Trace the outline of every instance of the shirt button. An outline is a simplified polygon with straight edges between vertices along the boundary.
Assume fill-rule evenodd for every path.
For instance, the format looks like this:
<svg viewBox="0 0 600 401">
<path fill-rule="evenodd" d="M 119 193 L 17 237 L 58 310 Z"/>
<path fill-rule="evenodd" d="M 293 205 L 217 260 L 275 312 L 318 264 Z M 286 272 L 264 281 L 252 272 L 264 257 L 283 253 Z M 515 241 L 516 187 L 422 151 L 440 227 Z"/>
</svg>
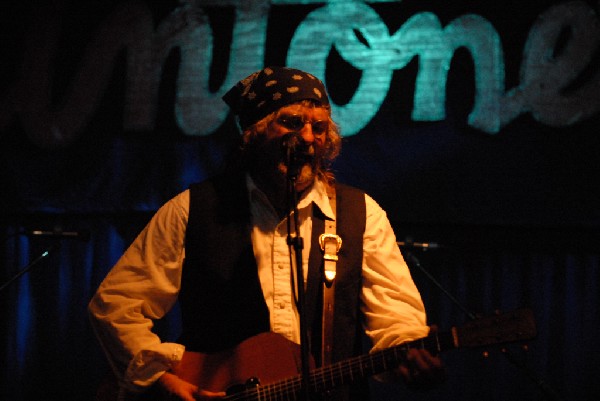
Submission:
<svg viewBox="0 0 600 401">
<path fill-rule="evenodd" d="M 280 309 L 284 309 L 286 305 L 284 304 L 286 303 L 282 302 L 279 304 L 279 307 Z"/>
</svg>

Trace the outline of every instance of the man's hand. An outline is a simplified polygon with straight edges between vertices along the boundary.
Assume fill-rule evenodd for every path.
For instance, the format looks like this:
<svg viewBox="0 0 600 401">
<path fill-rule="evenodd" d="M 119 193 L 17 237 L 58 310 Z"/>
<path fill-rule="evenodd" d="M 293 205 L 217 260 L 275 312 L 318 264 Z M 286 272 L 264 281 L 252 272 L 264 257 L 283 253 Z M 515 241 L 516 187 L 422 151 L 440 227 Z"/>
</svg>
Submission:
<svg viewBox="0 0 600 401">
<path fill-rule="evenodd" d="M 197 401 L 200 400 L 213 400 L 226 396 L 225 392 L 213 392 L 199 389 L 197 386 L 181 379 L 172 373 L 166 372 L 158 379 L 158 384 L 169 400 Z"/>
<path fill-rule="evenodd" d="M 417 389 L 425 389 L 434 387 L 444 381 L 446 376 L 444 367 L 439 357 L 431 355 L 426 349 L 410 349 L 407 353 L 406 358 L 406 362 L 399 366 L 397 372 L 405 381 L 409 387 Z"/>
<path fill-rule="evenodd" d="M 406 383 L 410 388 L 423 390 L 434 387 L 446 380 L 446 374 L 445 369 L 441 360 L 438 356 L 433 356 L 430 352 L 425 349 L 416 349 L 411 349 L 407 352 L 405 362 L 396 369 L 396 374 L 402 377 Z M 430 334 L 435 332 L 439 329 L 435 324 L 430 327 Z"/>
</svg>

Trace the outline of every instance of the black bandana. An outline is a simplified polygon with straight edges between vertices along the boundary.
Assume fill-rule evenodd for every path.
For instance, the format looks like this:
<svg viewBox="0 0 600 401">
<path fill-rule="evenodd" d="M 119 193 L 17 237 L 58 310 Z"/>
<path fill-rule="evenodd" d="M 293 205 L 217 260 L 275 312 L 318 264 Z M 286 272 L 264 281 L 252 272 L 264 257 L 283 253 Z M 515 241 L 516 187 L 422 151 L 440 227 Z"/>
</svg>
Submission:
<svg viewBox="0 0 600 401">
<path fill-rule="evenodd" d="M 238 117 L 242 131 L 281 107 L 304 100 L 312 100 L 321 105 L 328 105 L 329 101 L 324 84 L 315 76 L 300 70 L 284 67 L 268 67 L 254 73 L 240 81 L 223 96 L 224 100 Z"/>
</svg>

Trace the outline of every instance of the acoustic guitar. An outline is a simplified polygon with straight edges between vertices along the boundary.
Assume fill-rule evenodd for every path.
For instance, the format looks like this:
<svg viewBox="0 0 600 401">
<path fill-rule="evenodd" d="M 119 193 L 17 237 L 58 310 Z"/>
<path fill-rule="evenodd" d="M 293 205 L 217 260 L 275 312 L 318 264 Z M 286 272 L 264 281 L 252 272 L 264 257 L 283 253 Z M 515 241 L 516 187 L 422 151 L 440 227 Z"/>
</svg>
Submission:
<svg viewBox="0 0 600 401">
<path fill-rule="evenodd" d="M 276 333 L 268 332 L 259 334 L 246 340 L 229 350 L 208 354 L 186 351 L 181 362 L 173 371 L 177 376 L 204 389 L 214 391 L 226 391 L 227 395 L 224 400 L 234 401 L 283 400 L 297 400 L 301 398 L 303 381 L 301 376 L 300 347 Z M 311 370 L 307 383 L 309 394 L 323 394 L 344 385 L 353 383 L 398 367 L 405 357 L 408 350 L 412 348 L 424 348 L 435 354 L 451 349 L 466 348 L 476 348 L 530 340 L 537 335 L 532 311 L 528 309 L 519 309 L 512 312 L 492 316 L 471 321 L 460 327 L 453 327 L 449 332 L 436 332 L 425 338 L 356 357 Z M 102 400 L 109 401 L 105 391 Z"/>
</svg>

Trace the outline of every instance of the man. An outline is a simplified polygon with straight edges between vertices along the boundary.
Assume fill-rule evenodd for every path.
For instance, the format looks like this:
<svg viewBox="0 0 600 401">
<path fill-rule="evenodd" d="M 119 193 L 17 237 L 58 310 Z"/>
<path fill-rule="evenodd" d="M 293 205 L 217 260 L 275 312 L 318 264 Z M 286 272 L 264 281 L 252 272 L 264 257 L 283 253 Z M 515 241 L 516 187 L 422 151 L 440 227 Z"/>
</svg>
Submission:
<svg viewBox="0 0 600 401">
<path fill-rule="evenodd" d="M 240 151 L 222 174 L 192 186 L 163 205 L 105 278 L 89 305 L 91 322 L 119 381 L 122 396 L 159 389 L 173 399 L 190 400 L 223 396 L 226 388 L 213 388 L 202 381 L 212 367 L 198 364 L 196 357 L 230 355 L 236 347 L 264 332 L 274 332 L 293 343 L 301 343 L 301 317 L 317 364 L 344 359 L 360 353 L 362 327 L 376 350 L 424 337 L 429 333 L 422 300 L 399 250 L 386 214 L 370 197 L 355 189 L 335 183 L 329 166 L 340 151 L 341 140 L 337 126 L 331 119 L 328 96 L 322 82 L 306 72 L 285 67 L 268 67 L 242 80 L 223 97 L 238 119 L 242 133 Z M 410 383 L 436 382 L 444 374 L 440 360 L 424 350 L 409 350 L 405 363 L 384 377 L 400 376 Z M 342 241 L 332 286 L 322 284 L 324 262 L 318 239 L 326 224 L 330 228 L 333 222 Z M 178 300 L 181 305 L 182 333 L 177 343 L 164 342 L 151 331 L 152 321 L 165 315 Z M 322 319 L 323 292 L 335 287 L 333 317 L 325 324 Z M 324 325 L 333 324 L 333 339 L 329 351 L 320 352 Z M 305 293 L 297 294 L 296 255 L 301 254 Z M 344 398 L 364 399 L 362 388 L 345 388 Z M 300 314 L 297 306 L 299 295 L 306 298 Z"/>
</svg>

